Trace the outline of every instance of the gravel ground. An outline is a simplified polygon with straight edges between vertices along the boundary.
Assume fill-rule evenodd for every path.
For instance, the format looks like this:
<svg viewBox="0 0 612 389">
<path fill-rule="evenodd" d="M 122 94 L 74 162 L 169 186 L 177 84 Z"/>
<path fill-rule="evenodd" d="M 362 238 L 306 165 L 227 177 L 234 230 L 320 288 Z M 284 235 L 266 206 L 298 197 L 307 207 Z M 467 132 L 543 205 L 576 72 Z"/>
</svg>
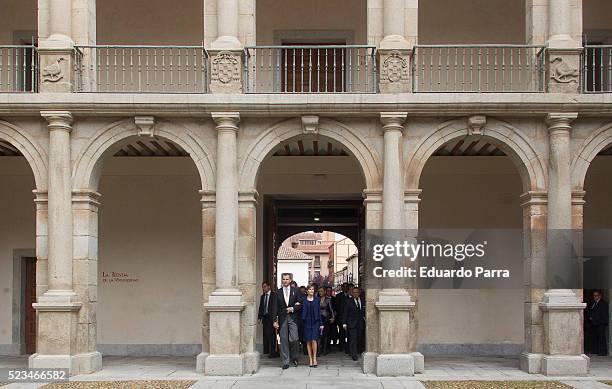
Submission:
<svg viewBox="0 0 612 389">
<path fill-rule="evenodd" d="M 572 387 L 556 381 L 421 381 L 424 386 L 428 389 L 572 389 Z"/>
<path fill-rule="evenodd" d="M 63 383 L 54 383 L 43 386 L 41 389 L 186 389 L 193 385 L 196 381 L 172 380 L 154 380 L 149 381 L 75 381 Z"/>
</svg>

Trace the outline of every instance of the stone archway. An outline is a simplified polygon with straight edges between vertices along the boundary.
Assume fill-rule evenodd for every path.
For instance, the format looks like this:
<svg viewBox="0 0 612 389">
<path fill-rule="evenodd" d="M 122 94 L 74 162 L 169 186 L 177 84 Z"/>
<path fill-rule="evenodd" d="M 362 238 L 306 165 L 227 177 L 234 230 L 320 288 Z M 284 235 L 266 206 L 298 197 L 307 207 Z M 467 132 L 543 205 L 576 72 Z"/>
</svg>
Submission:
<svg viewBox="0 0 612 389">
<path fill-rule="evenodd" d="M 126 119 L 114 123 L 100 130 L 93 136 L 91 142 L 78 154 L 73 170 L 73 188 L 96 190 L 98 184 L 101 166 L 104 159 L 112 150 L 113 145 L 129 137 L 142 135 L 146 136 L 153 135 L 165 138 L 181 146 L 190 156 L 194 162 L 199 172 L 203 191 L 214 190 L 215 166 L 213 156 L 199 136 L 189 129 L 176 123 L 165 121 L 159 121 L 146 127 L 135 123 L 134 119 Z"/>
<path fill-rule="evenodd" d="M 80 314 L 88 319 L 87 325 L 88 331 L 78 331 L 77 336 L 77 348 L 79 353 L 85 353 L 97 349 L 97 337 L 98 327 L 96 315 L 88 313 L 96 308 L 98 292 L 98 252 L 99 248 L 98 235 L 98 213 L 101 195 L 97 192 L 105 159 L 115 154 L 117 148 L 129 138 L 155 136 L 169 141 L 179 146 L 189 155 L 198 173 L 196 191 L 199 190 L 201 197 L 201 213 L 195 217 L 202 221 L 201 243 L 197 251 L 198 261 L 206 271 L 204 276 L 200 278 L 198 284 L 206 283 L 206 278 L 214 277 L 214 258 L 208 258 L 207 253 L 211 250 L 202 250 L 203 245 L 214 247 L 209 226 L 210 208 L 215 209 L 211 199 L 214 195 L 215 169 L 214 158 L 201 137 L 190 129 L 177 123 L 163 120 L 153 122 L 151 117 L 136 117 L 115 122 L 97 131 L 88 144 L 79 151 L 73 166 L 73 187 L 74 247 L 74 288 L 83 304 Z M 202 336 L 202 348 L 207 349 L 207 336 Z M 201 325 L 204 333 L 206 326 L 206 319 L 203 313 Z M 192 273 L 201 274 L 200 270 Z M 203 300 L 201 293 L 198 298 Z"/>
<path fill-rule="evenodd" d="M 28 162 L 34 174 L 37 191 L 46 191 L 47 187 L 47 169 L 48 159 L 45 150 L 38 143 L 35 139 L 28 135 L 26 131 L 8 122 L 0 120 L 0 138 L 6 141 L 18 149 Z"/>
<path fill-rule="evenodd" d="M 526 269 L 533 266 L 533 261 L 543 254 L 538 250 L 542 247 L 545 229 L 547 176 L 546 166 L 539 151 L 534 148 L 528 137 L 518 129 L 502 121 L 482 116 L 475 116 L 468 118 L 458 118 L 440 124 L 437 128 L 418 140 L 416 145 L 409 147 L 405 168 L 405 187 L 408 192 L 420 193 L 420 181 L 423 170 L 430 157 L 445 144 L 471 135 L 475 139 L 482 138 L 502 151 L 511 159 L 519 174 L 522 187 L 522 193 L 520 201 L 522 209 L 522 230 L 524 234 L 525 252 L 524 265 Z M 535 288 L 530 277 L 526 286 L 524 303 L 527 310 L 524 319 L 524 344 L 528 353 L 541 353 L 543 349 L 542 339 L 536 335 L 543 332 L 541 313 L 537 308 L 539 301 Z M 419 228 L 418 218 L 414 217 L 409 224 L 415 229 Z M 418 209 L 418 203 L 414 207 Z"/>
<path fill-rule="evenodd" d="M 273 149 L 283 142 L 295 137 L 304 136 L 303 124 L 300 119 L 294 118 L 279 123 L 262 133 L 252 144 L 244 155 L 239 166 L 239 190 L 250 190 L 256 186 L 260 165 Z M 337 121 L 330 119 L 321 118 L 316 131 L 319 135 L 333 139 L 344 145 L 357 160 L 362 170 L 367 190 L 375 190 L 381 188 L 382 172 L 382 158 L 349 127 Z"/>
<path fill-rule="evenodd" d="M 470 135 L 476 135 L 488 138 L 498 147 L 504 151 L 514 162 L 518 169 L 522 179 L 524 192 L 543 190 L 546 186 L 546 170 L 536 151 L 530 144 L 527 138 L 516 128 L 507 123 L 494 119 L 489 119 L 479 127 L 465 119 L 455 119 L 443 123 L 436 129 L 423 138 L 410 153 L 406 161 L 406 188 L 411 189 L 419 187 L 419 180 L 423 169 L 427 161 L 440 146 L 452 140 Z"/>
<path fill-rule="evenodd" d="M 571 164 L 571 180 L 572 189 L 576 191 L 581 191 L 584 187 L 585 179 L 590 165 L 597 155 L 600 152 L 612 143 L 612 122 L 597 129 L 583 142 L 578 151 Z"/>
</svg>

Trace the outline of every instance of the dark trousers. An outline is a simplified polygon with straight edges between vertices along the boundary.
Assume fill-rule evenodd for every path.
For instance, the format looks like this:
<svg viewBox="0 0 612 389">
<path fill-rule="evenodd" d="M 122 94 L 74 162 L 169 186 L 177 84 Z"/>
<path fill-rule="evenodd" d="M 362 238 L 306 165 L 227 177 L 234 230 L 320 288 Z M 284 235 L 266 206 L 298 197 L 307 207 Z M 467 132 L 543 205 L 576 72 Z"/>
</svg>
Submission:
<svg viewBox="0 0 612 389">
<path fill-rule="evenodd" d="M 278 355 L 278 352 L 276 344 L 276 333 L 274 328 L 273 323 L 269 315 L 264 315 L 262 319 L 263 339 L 263 346 L 264 354 Z"/>
<path fill-rule="evenodd" d="M 601 356 L 608 354 L 607 346 L 606 329 L 606 325 L 599 325 L 597 326 L 592 326 L 592 342 L 593 352 Z"/>
<path fill-rule="evenodd" d="M 338 329 L 338 349 L 343 350 L 347 353 L 349 353 L 349 345 L 347 341 L 347 339 L 348 335 L 346 330 L 344 330 L 343 326 L 339 323 L 337 327 Z M 339 320 L 338 323 L 342 322 L 343 321 Z"/>
<path fill-rule="evenodd" d="M 324 327 L 323 332 L 319 340 L 318 353 L 321 353 L 326 354 L 329 352 L 330 340 L 331 325 L 327 319 L 325 319 L 323 325 Z"/>
<path fill-rule="evenodd" d="M 361 346 L 363 334 L 363 328 L 359 326 L 352 328 L 349 327 L 347 331 L 348 333 L 348 344 L 349 352 L 352 358 L 358 358 L 359 354 L 361 350 Z"/>
</svg>

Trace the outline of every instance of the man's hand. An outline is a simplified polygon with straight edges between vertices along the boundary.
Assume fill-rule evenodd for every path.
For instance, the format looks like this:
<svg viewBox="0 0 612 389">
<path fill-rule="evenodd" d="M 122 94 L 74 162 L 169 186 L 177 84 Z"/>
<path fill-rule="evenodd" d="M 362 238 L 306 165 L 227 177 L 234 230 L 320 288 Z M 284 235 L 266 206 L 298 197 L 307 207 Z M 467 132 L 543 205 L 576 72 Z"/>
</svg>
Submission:
<svg viewBox="0 0 612 389">
<path fill-rule="evenodd" d="M 344 330 L 347 330 L 347 324 L 343 324 L 342 326 Z"/>
<path fill-rule="evenodd" d="M 294 308 L 292 307 L 288 307 L 287 309 L 287 313 L 292 313 L 294 312 Z"/>
<path fill-rule="evenodd" d="M 334 323 L 335 321 L 334 317 L 333 319 L 332 317 L 330 320 L 330 323 Z"/>
<path fill-rule="evenodd" d="M 276 320 L 273 324 L 273 327 L 278 330 L 279 329 L 279 325 L 277 321 Z"/>
</svg>

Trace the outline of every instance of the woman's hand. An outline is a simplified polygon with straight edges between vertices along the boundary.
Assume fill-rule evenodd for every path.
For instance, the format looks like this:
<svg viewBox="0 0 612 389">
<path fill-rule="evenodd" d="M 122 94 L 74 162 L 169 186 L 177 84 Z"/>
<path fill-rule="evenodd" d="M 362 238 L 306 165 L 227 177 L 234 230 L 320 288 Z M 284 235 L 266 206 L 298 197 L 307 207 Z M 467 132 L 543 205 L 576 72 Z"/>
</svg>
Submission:
<svg viewBox="0 0 612 389">
<path fill-rule="evenodd" d="M 321 332 L 324 330 L 324 326 L 322 325 L 319 327 Z"/>
</svg>

